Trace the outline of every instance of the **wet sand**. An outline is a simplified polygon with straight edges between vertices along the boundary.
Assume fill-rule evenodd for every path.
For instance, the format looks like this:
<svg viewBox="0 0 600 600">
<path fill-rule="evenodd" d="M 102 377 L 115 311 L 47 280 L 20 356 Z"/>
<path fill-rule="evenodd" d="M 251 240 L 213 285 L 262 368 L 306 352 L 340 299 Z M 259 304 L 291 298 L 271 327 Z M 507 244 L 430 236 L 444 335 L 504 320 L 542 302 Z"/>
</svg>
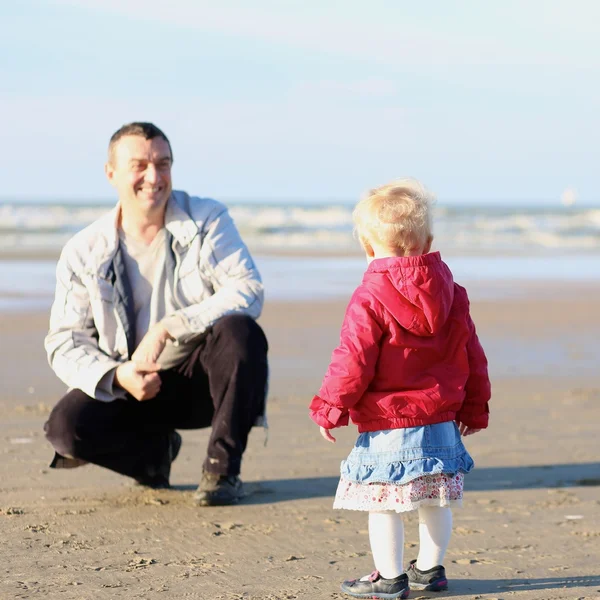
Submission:
<svg viewBox="0 0 600 600">
<path fill-rule="evenodd" d="M 0 598 L 184 598 L 226 600 L 336 599 L 346 597 L 338 591 L 340 580 L 372 571 L 365 514 L 330 509 L 341 459 L 348 453 L 356 434 L 353 428 L 340 429 L 336 446 L 325 443 L 307 415 L 307 405 L 318 386 L 339 333 L 345 302 L 330 301 L 317 303 L 268 303 L 260 321 L 269 336 L 272 377 L 269 401 L 269 444 L 262 429 L 253 430 L 242 470 L 249 494 L 241 505 L 224 508 L 198 508 L 191 503 L 207 441 L 207 431 L 183 431 L 184 446 L 172 472 L 172 491 L 147 491 L 134 488 L 124 478 L 93 466 L 55 472 L 47 467 L 52 454 L 41 429 L 48 411 L 65 389 L 48 368 L 41 345 L 48 319 L 45 313 L 0 314 L 1 436 L 0 522 L 3 539 L 0 568 Z M 465 440 L 477 466 L 467 478 L 464 508 L 455 512 L 455 529 L 446 561 L 451 590 L 440 594 L 413 591 L 410 598 L 600 598 L 600 446 L 597 433 L 600 410 L 598 288 L 565 296 L 560 285 L 506 301 L 474 301 L 473 314 L 490 361 L 494 393 L 490 429 Z M 405 562 L 416 556 L 418 537 L 415 515 L 406 517 Z"/>
</svg>

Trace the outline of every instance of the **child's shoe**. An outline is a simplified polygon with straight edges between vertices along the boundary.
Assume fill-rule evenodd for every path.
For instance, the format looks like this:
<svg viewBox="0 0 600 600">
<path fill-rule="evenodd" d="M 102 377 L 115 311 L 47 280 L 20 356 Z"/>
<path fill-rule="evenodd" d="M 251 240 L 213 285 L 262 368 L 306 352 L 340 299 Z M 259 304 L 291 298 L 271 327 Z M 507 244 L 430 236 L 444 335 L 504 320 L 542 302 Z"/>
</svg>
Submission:
<svg viewBox="0 0 600 600">
<path fill-rule="evenodd" d="M 409 581 L 410 587 L 417 590 L 432 591 L 436 592 L 448 589 L 448 581 L 446 577 L 445 568 L 439 565 L 429 569 L 421 571 L 416 566 L 417 559 L 413 559 L 409 564 L 409 567 L 406 572 Z"/>
<path fill-rule="evenodd" d="M 369 598 L 392 599 L 400 598 L 404 599 L 408 598 L 410 592 L 408 576 L 404 573 L 393 579 L 386 579 L 382 577 L 378 571 L 374 571 L 367 580 L 363 580 L 357 579 L 344 581 L 341 586 L 342 591 L 354 597 L 361 598 Z"/>
</svg>

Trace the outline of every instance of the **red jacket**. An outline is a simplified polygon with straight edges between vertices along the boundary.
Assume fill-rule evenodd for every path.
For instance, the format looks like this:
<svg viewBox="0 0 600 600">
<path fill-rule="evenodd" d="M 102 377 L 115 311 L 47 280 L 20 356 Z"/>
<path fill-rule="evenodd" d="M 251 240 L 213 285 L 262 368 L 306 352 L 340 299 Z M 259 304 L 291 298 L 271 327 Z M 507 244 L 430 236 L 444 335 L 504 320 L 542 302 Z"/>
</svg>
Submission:
<svg viewBox="0 0 600 600">
<path fill-rule="evenodd" d="M 310 403 L 311 417 L 316 423 L 328 429 L 348 424 L 349 416 L 358 427 L 359 432 L 418 426 L 456 420 L 474 428 L 487 428 L 491 389 L 487 369 L 487 361 L 469 313 L 469 303 L 466 290 L 454 282 L 450 271 L 437 251 L 422 256 L 385 258 L 373 260 L 348 305 L 342 328 L 340 345 L 334 350 L 331 362 L 318 395 Z"/>
</svg>

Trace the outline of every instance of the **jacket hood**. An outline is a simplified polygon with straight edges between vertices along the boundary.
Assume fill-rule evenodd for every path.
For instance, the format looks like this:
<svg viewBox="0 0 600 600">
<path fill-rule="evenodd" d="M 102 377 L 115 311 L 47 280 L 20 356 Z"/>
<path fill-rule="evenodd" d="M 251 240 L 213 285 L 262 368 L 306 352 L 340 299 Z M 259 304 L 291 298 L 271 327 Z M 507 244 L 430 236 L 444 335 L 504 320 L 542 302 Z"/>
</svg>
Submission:
<svg viewBox="0 0 600 600">
<path fill-rule="evenodd" d="M 446 322 L 454 300 L 454 283 L 451 271 L 442 260 L 439 252 L 433 252 L 425 255 L 405 257 L 395 257 L 376 259 L 371 262 L 363 278 L 363 284 L 392 315 L 403 328 L 416 335 L 423 336 L 431 336 L 437 334 Z"/>
</svg>

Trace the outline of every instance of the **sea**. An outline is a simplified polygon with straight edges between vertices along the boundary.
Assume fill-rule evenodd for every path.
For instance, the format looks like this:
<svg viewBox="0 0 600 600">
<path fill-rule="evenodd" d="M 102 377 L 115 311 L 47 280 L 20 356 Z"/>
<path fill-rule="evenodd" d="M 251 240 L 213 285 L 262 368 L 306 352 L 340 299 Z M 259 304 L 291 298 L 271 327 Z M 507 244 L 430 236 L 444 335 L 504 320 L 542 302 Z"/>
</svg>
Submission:
<svg viewBox="0 0 600 600">
<path fill-rule="evenodd" d="M 494 296 L 518 293 L 524 283 L 547 282 L 600 282 L 600 206 L 564 205 L 557 201 L 545 203 L 469 203 L 437 204 L 434 210 L 434 249 L 439 249 L 458 281 L 475 286 L 477 296 Z M 366 265 L 353 233 L 352 202 L 301 200 L 236 200 L 224 200 L 244 240 L 250 248 L 264 279 L 267 299 L 284 300 L 315 300 L 347 296 L 359 282 Z M 53 296 L 56 260 L 61 247 L 73 235 L 112 207 L 113 202 L 108 200 L 75 201 L 58 199 L 40 201 L 6 199 L 0 202 L 0 311 L 48 308 Z"/>
</svg>

